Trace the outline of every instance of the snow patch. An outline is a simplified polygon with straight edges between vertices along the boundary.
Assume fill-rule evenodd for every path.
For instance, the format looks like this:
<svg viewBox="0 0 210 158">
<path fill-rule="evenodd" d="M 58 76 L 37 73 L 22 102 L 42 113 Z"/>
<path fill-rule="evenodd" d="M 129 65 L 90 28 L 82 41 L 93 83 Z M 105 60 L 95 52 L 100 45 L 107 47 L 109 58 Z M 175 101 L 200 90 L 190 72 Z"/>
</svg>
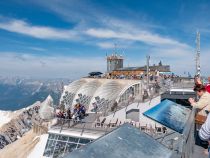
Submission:
<svg viewBox="0 0 210 158">
<path fill-rule="evenodd" d="M 12 118 L 12 112 L 10 111 L 0 111 L 0 127 L 1 127 L 5 124 L 9 122 Z"/>
<path fill-rule="evenodd" d="M 21 114 L 23 111 L 28 110 L 33 107 L 38 106 L 40 106 L 41 102 L 40 104 L 40 101 L 38 101 L 33 104 L 25 108 L 19 109 L 21 110 L 11 111 L 6 111 L 0 110 L 0 128 L 5 124 L 10 122 L 13 118 Z"/>
<path fill-rule="evenodd" d="M 45 120 L 45 119 L 48 120 L 52 119 L 54 116 L 54 115 L 53 100 L 51 96 L 49 95 L 41 104 L 39 112 L 41 118 Z"/>
</svg>

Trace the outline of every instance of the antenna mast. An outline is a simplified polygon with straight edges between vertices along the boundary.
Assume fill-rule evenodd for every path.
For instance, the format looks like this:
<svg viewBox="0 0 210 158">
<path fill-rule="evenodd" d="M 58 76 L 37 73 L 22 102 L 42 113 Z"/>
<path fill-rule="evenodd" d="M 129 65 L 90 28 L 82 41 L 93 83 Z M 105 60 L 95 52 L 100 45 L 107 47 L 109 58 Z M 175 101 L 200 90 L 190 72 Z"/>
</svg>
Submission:
<svg viewBox="0 0 210 158">
<path fill-rule="evenodd" d="M 197 31 L 196 40 L 196 75 L 200 77 L 201 74 L 200 69 L 200 33 L 201 32 Z"/>
<path fill-rule="evenodd" d="M 146 56 L 147 62 L 147 89 L 149 86 L 149 64 L 150 56 L 148 55 Z"/>
</svg>

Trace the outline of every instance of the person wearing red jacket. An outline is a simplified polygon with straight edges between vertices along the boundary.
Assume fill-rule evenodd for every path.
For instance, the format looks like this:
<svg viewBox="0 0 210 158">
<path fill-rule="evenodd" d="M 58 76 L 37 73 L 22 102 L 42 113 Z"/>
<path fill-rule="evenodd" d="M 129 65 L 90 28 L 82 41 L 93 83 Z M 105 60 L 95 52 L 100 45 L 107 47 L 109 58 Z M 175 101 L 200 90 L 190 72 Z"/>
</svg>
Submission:
<svg viewBox="0 0 210 158">
<path fill-rule="evenodd" d="M 206 91 L 210 93 L 210 75 L 208 78 L 208 84 L 205 85 Z"/>
<path fill-rule="evenodd" d="M 205 85 L 204 85 L 207 92 L 210 93 L 210 75 L 208 78 L 208 83 Z M 195 78 L 195 85 L 202 85 L 202 82 L 200 78 Z"/>
</svg>

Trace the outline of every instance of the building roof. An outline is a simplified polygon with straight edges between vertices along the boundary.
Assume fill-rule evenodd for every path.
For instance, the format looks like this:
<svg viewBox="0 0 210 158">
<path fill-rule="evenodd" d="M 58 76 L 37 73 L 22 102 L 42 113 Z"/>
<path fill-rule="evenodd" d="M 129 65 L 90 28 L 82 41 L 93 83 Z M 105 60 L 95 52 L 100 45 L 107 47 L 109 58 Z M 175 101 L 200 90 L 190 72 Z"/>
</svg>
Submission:
<svg viewBox="0 0 210 158">
<path fill-rule="evenodd" d="M 92 76 L 97 76 L 103 74 L 102 72 L 90 72 L 89 75 Z"/>
<path fill-rule="evenodd" d="M 135 85 L 133 84 L 138 84 L 141 82 L 138 80 L 124 80 L 120 79 L 118 80 L 114 79 L 96 78 L 82 78 L 82 79 L 75 81 L 71 83 L 67 86 L 65 86 L 65 89 L 62 94 L 60 102 L 67 108 L 71 107 L 72 109 L 74 104 L 75 105 L 78 98 L 80 98 L 82 102 L 81 103 L 85 105 L 89 112 L 94 108 L 93 104 L 97 102 L 98 106 L 99 104 L 103 107 L 107 106 L 108 104 L 107 102 L 111 103 L 116 101 L 129 87 Z"/>
<path fill-rule="evenodd" d="M 141 158 L 139 157 L 146 158 L 167 158 L 171 157 L 172 153 L 172 151 L 167 148 L 151 137 L 146 134 L 142 132 L 138 129 L 134 127 L 129 124 L 124 124 L 115 130 L 91 143 L 88 144 L 80 149 L 74 151 L 63 157 L 66 158 L 86 158 L 84 157 L 98 158 Z"/>
</svg>

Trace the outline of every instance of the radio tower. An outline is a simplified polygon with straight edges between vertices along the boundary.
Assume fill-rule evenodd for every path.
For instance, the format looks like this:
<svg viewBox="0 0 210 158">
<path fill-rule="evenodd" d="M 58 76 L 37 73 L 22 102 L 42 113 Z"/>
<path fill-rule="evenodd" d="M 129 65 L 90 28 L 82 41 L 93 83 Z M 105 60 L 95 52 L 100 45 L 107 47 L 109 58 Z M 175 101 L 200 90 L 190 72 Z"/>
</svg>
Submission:
<svg viewBox="0 0 210 158">
<path fill-rule="evenodd" d="M 197 31 L 196 40 L 196 74 L 195 75 L 199 77 L 200 77 L 201 74 L 200 69 L 200 33 L 201 32 Z"/>
</svg>

